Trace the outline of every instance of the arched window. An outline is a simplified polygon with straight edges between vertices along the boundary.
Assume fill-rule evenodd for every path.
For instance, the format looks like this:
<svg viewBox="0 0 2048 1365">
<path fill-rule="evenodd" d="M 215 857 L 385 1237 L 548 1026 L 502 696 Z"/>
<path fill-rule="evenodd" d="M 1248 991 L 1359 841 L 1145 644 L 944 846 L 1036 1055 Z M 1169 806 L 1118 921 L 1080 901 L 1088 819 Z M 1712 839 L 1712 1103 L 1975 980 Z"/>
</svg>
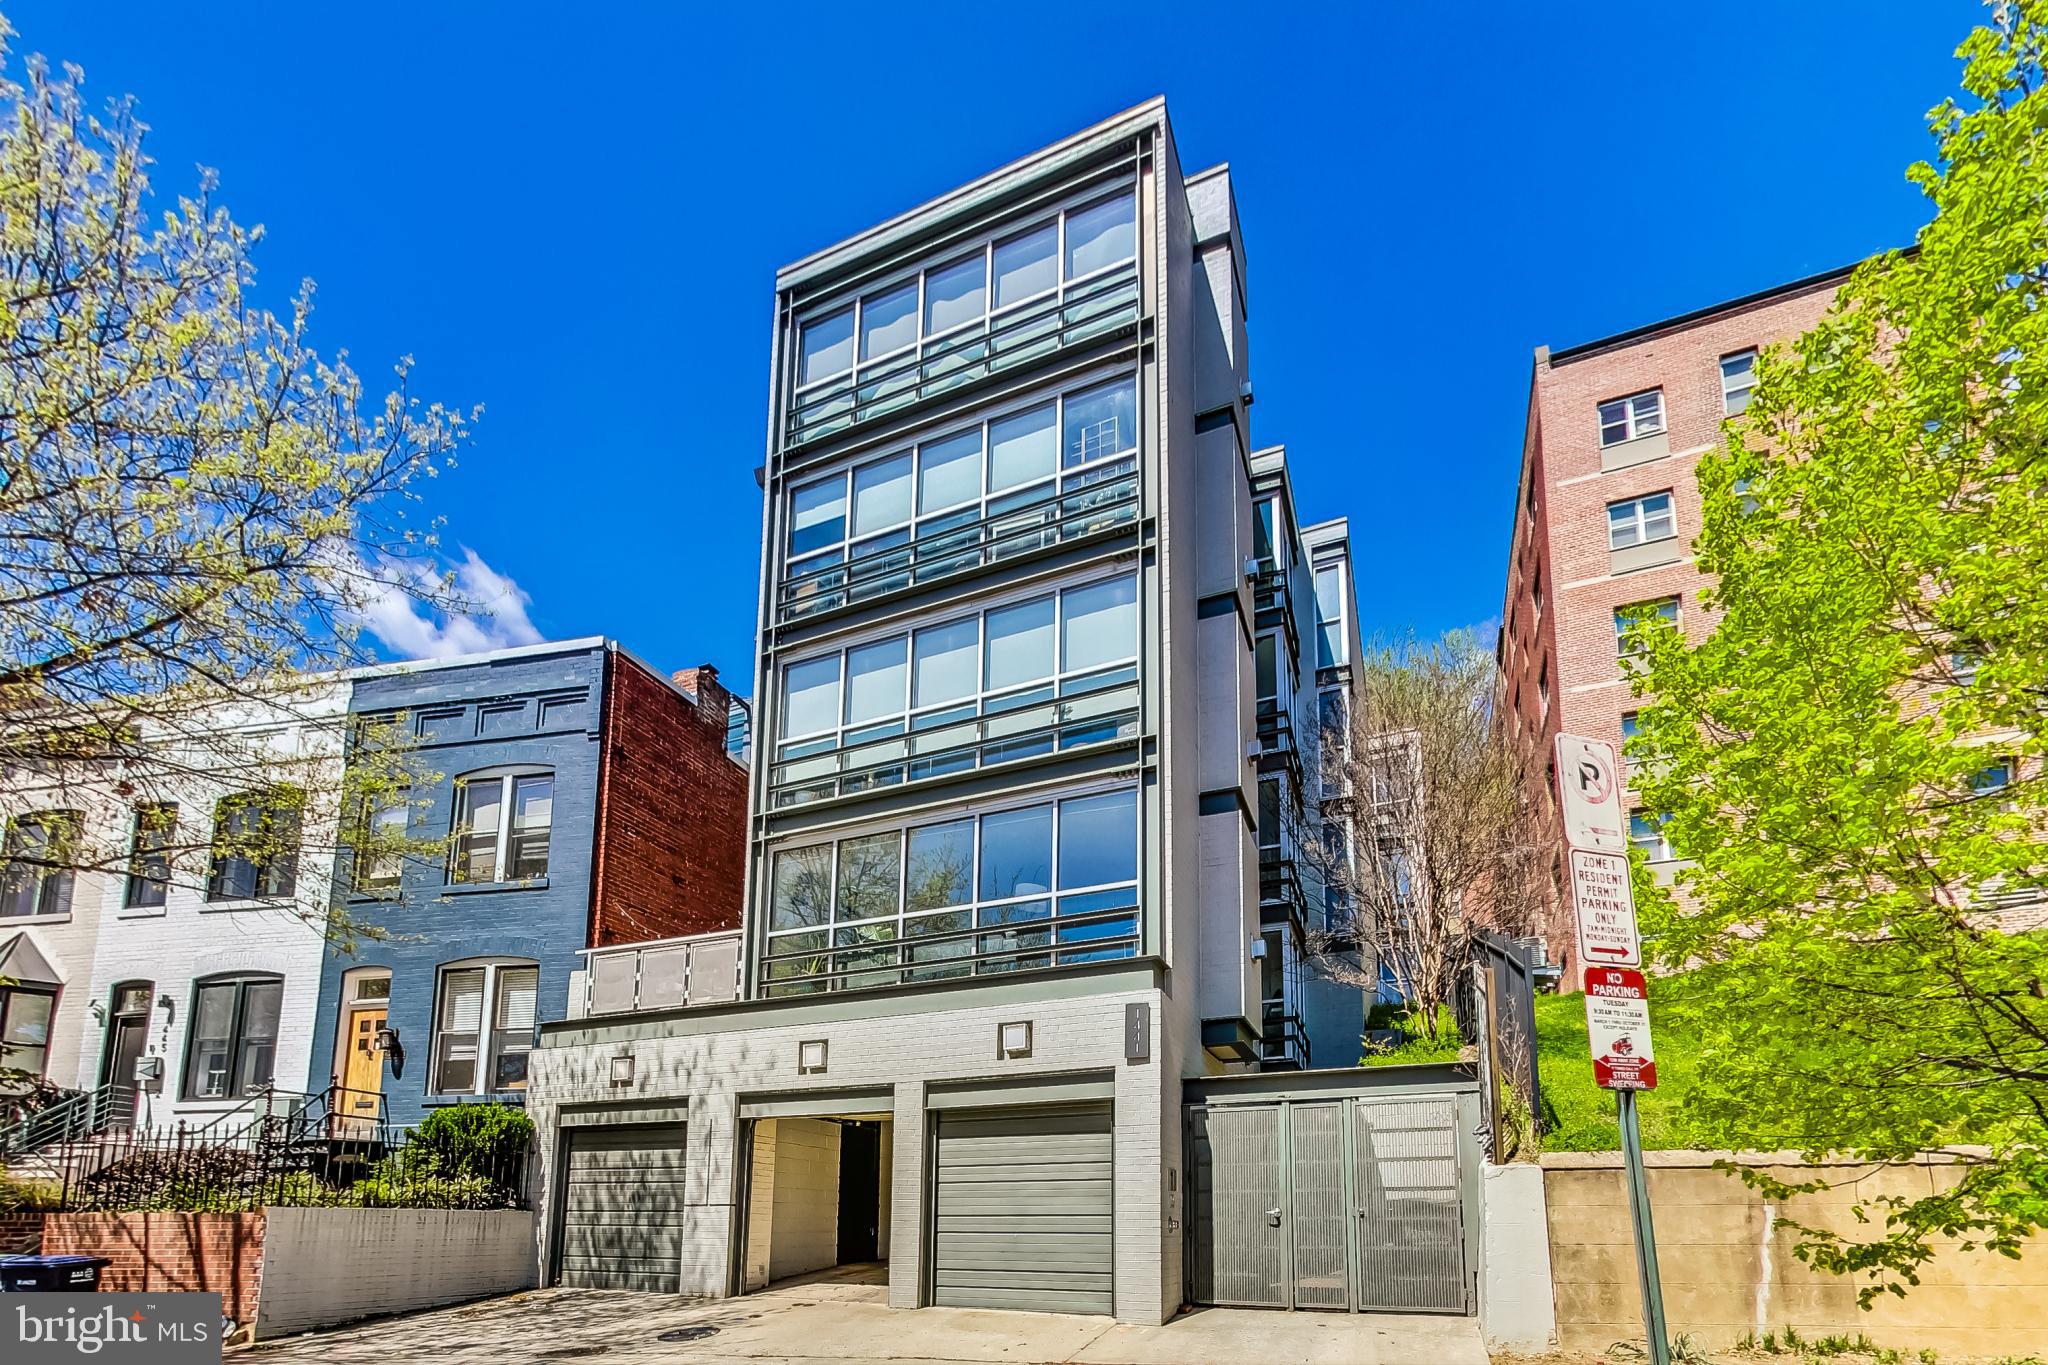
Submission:
<svg viewBox="0 0 2048 1365">
<path fill-rule="evenodd" d="M 473 959 L 443 965 L 438 974 L 434 1037 L 432 1093 L 440 1094 L 475 1094 L 524 1090 L 527 1085 L 528 1056 L 533 1046 L 537 1017 L 538 966 L 526 959 Z"/>
<path fill-rule="evenodd" d="M 209 978 L 196 983 L 188 1033 L 184 1097 L 189 1100 L 239 1099 L 272 1084 L 284 979 L 277 975 L 250 975 Z"/>
<path fill-rule="evenodd" d="M 489 769 L 456 778 L 450 881 L 460 883 L 518 882 L 547 875 L 553 800 L 553 772 L 546 768 Z"/>
</svg>

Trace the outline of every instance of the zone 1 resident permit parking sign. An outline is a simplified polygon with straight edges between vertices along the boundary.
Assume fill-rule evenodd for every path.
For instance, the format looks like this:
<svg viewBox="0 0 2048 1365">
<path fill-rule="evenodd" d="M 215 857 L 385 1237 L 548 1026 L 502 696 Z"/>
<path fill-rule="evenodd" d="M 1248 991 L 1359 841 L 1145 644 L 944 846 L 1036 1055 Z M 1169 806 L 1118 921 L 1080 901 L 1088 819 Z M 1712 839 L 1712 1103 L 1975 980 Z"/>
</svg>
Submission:
<svg viewBox="0 0 2048 1365">
<path fill-rule="evenodd" d="M 1589 966 L 1585 973 L 1585 1009 L 1596 1084 L 1611 1090 L 1647 1090 L 1655 1088 L 1656 1076 L 1645 980 L 1638 970 Z"/>
</svg>

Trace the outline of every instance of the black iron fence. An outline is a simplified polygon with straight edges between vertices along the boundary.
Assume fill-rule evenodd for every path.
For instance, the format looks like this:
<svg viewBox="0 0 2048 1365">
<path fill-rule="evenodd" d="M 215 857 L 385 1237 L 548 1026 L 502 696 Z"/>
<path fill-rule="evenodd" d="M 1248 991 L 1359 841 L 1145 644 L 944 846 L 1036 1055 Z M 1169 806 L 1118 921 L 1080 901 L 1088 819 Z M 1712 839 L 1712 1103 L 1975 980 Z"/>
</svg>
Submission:
<svg viewBox="0 0 2048 1365">
<path fill-rule="evenodd" d="M 309 1095 L 274 1092 L 203 1127 L 157 1129 L 103 1128 L 89 1136 L 46 1146 L 19 1161 L 13 1176 L 31 1185 L 34 1204 L 60 1211 L 241 1211 L 269 1206 L 476 1209 L 526 1208 L 531 1129 L 524 1121 L 471 1131 L 430 1125 L 415 1130 L 387 1122 L 379 1101 L 361 1118 L 356 1093 L 334 1089 Z"/>
<path fill-rule="evenodd" d="M 452 1159 L 448 1153 L 409 1141 L 404 1129 L 381 1127 L 297 1144 L 241 1143 L 208 1140 L 194 1131 L 113 1133 L 56 1158 L 57 1208 L 63 1211 L 171 1210 L 236 1211 L 270 1206 L 501 1209 L 526 1208 L 527 1151 L 471 1152 Z"/>
</svg>

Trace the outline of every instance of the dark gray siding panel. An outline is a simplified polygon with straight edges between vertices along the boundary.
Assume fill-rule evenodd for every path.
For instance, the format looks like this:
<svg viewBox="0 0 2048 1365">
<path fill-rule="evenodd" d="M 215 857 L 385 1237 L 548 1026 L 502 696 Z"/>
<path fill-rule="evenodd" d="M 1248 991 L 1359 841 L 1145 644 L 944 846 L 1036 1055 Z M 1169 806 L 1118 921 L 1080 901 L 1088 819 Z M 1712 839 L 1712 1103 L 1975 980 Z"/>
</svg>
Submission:
<svg viewBox="0 0 2048 1365">
<path fill-rule="evenodd" d="M 570 1287 L 623 1289 L 665 1293 L 678 1293 L 682 1252 L 686 1165 L 685 1130 L 682 1125 L 571 1129 L 564 1165 L 560 1243 L 560 1284 Z"/>
<path fill-rule="evenodd" d="M 934 1193 L 933 1302 L 939 1305 L 1098 1314 L 1112 1313 L 1112 1124 L 1109 1104 L 1031 1111 L 948 1111 L 938 1117 Z"/>
</svg>

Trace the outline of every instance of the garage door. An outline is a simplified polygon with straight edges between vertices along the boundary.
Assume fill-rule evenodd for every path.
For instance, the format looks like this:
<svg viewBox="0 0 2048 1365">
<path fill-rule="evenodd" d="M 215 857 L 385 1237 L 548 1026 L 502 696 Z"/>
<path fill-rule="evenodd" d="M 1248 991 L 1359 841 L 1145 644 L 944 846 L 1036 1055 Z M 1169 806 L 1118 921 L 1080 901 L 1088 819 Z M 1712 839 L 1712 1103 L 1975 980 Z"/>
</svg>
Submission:
<svg viewBox="0 0 2048 1365">
<path fill-rule="evenodd" d="M 933 1273 L 933 1301 L 936 1305 L 1099 1314 L 1112 1313 L 1112 1125 L 1109 1105 L 996 1112 L 969 1110 L 942 1112 L 937 1125 Z"/>
<path fill-rule="evenodd" d="M 685 1154 L 683 1125 L 651 1127 L 599 1127 L 572 1129 L 565 1163 L 559 1283 L 570 1287 L 621 1289 L 668 1293 L 678 1293 L 683 1237 Z"/>
</svg>

